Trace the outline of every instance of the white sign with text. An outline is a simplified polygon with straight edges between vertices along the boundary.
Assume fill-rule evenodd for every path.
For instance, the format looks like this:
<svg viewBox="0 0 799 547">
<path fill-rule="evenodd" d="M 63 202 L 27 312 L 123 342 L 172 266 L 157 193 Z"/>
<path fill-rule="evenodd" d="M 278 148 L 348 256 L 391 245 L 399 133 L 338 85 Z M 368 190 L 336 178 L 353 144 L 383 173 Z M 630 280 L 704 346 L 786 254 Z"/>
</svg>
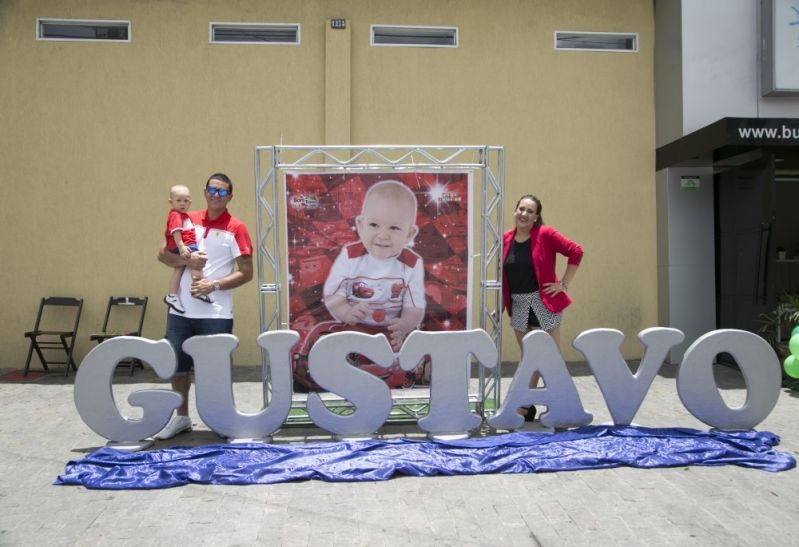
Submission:
<svg viewBox="0 0 799 547">
<path fill-rule="evenodd" d="M 677 372 L 677 389 L 681 402 L 692 415 L 711 427 L 723 430 L 750 430 L 766 418 L 777 403 L 781 382 L 781 368 L 775 351 L 758 335 L 741 330 L 716 330 L 699 337 L 687 350 Z M 271 396 L 259 412 L 241 413 L 235 406 L 232 384 L 232 356 L 239 343 L 235 335 L 225 334 L 193 337 L 184 343 L 184 350 L 194 358 L 197 409 L 203 421 L 215 432 L 230 439 L 267 439 L 286 422 L 292 402 L 292 380 L 290 352 L 299 337 L 295 331 L 262 332 L 256 343 L 269 354 Z M 115 366 L 125 358 L 137 358 L 149 364 L 160 378 L 169 379 L 177 369 L 175 353 L 166 340 L 154 341 L 138 337 L 117 337 L 92 348 L 81 364 L 76 375 L 74 397 L 79 415 L 94 432 L 113 442 L 135 442 L 153 436 L 165 426 L 182 397 L 172 390 L 145 389 L 132 392 L 127 402 L 144 410 L 140 420 L 122 416 L 113 398 L 112 383 Z M 360 353 L 382 367 L 391 367 L 395 357 L 385 336 L 342 331 L 323 337 L 315 344 L 309 358 L 309 369 L 318 385 L 350 402 L 356 410 L 347 416 L 329 411 L 318 394 L 309 394 L 306 407 L 313 423 L 343 439 L 373 436 L 388 418 L 392 406 L 391 391 L 379 378 L 347 363 L 347 354 Z M 412 370 L 426 354 L 432 359 L 429 411 L 417 424 L 431 436 L 467 435 L 482 424 L 482 418 L 469 409 L 470 364 L 474 361 L 491 370 L 498 365 L 498 352 L 486 331 L 476 329 L 452 332 L 412 332 L 399 352 L 399 365 L 405 370 Z M 547 427 L 572 427 L 591 424 L 593 416 L 584 409 L 574 383 L 552 337 L 540 330 L 525 335 L 521 360 L 500 409 L 486 423 L 496 430 L 517 430 L 525 422 L 516 409 L 534 404 L 548 407 L 539 419 Z M 615 329 L 590 329 L 577 336 L 572 345 L 585 356 L 616 425 L 630 425 L 670 349 L 684 340 L 682 331 L 657 326 L 643 331 L 638 336 L 646 351 L 636 373 L 631 372 L 619 349 L 625 335 Z M 732 354 L 743 374 L 748 392 L 744 405 L 732 409 L 723 401 L 713 376 L 713 364 L 718 353 Z M 529 387 L 535 373 L 541 374 L 545 387 Z"/>
</svg>

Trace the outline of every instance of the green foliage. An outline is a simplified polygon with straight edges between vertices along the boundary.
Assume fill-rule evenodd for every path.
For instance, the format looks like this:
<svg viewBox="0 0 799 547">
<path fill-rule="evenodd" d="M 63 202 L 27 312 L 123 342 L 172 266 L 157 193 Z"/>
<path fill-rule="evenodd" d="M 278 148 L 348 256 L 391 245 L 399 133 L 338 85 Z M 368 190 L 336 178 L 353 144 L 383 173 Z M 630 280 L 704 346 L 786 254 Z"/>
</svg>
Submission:
<svg viewBox="0 0 799 547">
<path fill-rule="evenodd" d="M 799 294 L 795 293 L 784 293 L 778 297 L 778 304 L 776 308 L 766 313 L 760 315 L 757 321 L 761 325 L 757 332 L 780 354 L 779 347 L 782 341 L 777 339 L 778 327 L 784 337 L 789 337 L 792 330 L 799 325 Z"/>
</svg>

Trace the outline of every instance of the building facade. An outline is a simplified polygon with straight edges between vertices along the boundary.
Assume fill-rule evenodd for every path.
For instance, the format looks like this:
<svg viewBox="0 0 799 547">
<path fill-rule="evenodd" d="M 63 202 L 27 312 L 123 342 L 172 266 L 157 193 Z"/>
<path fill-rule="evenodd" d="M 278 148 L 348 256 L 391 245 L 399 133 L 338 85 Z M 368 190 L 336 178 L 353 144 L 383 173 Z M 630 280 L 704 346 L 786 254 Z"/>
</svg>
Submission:
<svg viewBox="0 0 799 547">
<path fill-rule="evenodd" d="M 656 2 L 656 55 L 658 251 L 659 324 L 679 328 L 687 334 L 685 342 L 671 353 L 671 361 L 679 362 L 685 349 L 696 337 L 713 328 L 733 328 L 757 331 L 759 315 L 774 309 L 783 294 L 799 292 L 799 229 L 792 206 L 799 201 L 799 74 L 799 2 L 791 0 L 715 0 L 699 2 L 676 0 Z"/>
<path fill-rule="evenodd" d="M 0 90 L 0 163 L 7 182 L 2 240 L 6 265 L 1 368 L 21 368 L 28 348 L 22 333 L 31 328 L 40 296 L 76 295 L 86 299 L 77 350 L 79 360 L 91 347 L 87 334 L 98 330 L 109 295 L 148 295 L 151 303 L 143 335 L 154 340 L 163 337 L 166 309 L 160 304 L 170 272 L 154 259 L 162 239 L 169 186 L 182 183 L 192 189 L 195 207 L 203 206 L 203 182 L 212 172 L 225 171 L 236 184 L 230 209 L 255 231 L 256 203 L 253 187 L 253 147 L 274 144 L 350 144 L 497 145 L 505 147 L 505 224 L 512 227 L 512 210 L 519 195 L 533 192 L 543 200 L 545 220 L 585 247 L 585 259 L 570 290 L 575 304 L 564 313 L 563 335 L 565 360 L 583 359 L 569 344 L 580 331 L 595 327 L 617 328 L 627 336 L 621 351 L 630 359 L 643 354 L 636 333 L 659 323 L 656 182 L 656 147 L 686 134 L 687 124 L 656 137 L 655 100 L 655 14 L 673 3 L 642 0 L 492 0 L 389 1 L 359 0 L 180 1 L 175 0 L 6 0 L 0 3 L 0 71 L 5 77 Z M 254 282 L 235 291 L 237 363 L 258 364 L 258 290 Z M 392 47 L 375 44 L 375 27 L 456 29 L 456 43 L 447 47 Z M 213 23 L 223 30 L 262 25 L 297 29 L 293 43 L 235 43 L 213 35 Z M 92 39 L 50 39 L 64 22 L 115 23 Z M 503 357 L 516 360 L 518 352 L 506 318 Z M 584 47 L 593 32 L 617 41 Z M 673 312 L 668 323 L 679 328 L 681 319 Z"/>
</svg>

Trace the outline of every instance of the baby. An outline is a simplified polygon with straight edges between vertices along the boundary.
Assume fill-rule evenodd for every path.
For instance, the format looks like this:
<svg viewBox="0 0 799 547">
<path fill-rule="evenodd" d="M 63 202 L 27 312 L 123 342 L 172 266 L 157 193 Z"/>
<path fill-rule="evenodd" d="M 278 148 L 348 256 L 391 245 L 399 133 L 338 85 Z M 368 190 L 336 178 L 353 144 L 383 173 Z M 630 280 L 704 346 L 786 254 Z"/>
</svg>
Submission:
<svg viewBox="0 0 799 547">
<path fill-rule="evenodd" d="M 166 244 L 169 251 L 187 258 L 194 252 L 198 250 L 194 226 L 187 213 L 192 203 L 190 192 L 186 186 L 176 185 L 170 188 L 169 202 L 172 206 L 167 219 L 165 231 Z M 169 307 L 179 313 L 186 313 L 178 295 L 181 276 L 185 267 L 175 267 L 169 281 L 169 293 L 163 300 Z M 203 279 L 203 274 L 202 270 L 192 270 L 192 279 Z M 211 304 L 212 300 L 208 296 L 203 295 L 196 297 Z"/>
<path fill-rule="evenodd" d="M 412 191 L 403 183 L 392 180 L 384 180 L 372 186 L 365 196 L 361 213 L 355 220 L 360 241 L 344 246 L 335 261 L 324 285 L 324 299 L 326 307 L 335 319 L 349 325 L 386 326 L 393 350 L 398 351 L 406 336 L 418 327 L 425 314 L 424 270 L 422 258 L 405 246 L 411 243 L 418 232 L 416 224 L 417 201 Z"/>
</svg>

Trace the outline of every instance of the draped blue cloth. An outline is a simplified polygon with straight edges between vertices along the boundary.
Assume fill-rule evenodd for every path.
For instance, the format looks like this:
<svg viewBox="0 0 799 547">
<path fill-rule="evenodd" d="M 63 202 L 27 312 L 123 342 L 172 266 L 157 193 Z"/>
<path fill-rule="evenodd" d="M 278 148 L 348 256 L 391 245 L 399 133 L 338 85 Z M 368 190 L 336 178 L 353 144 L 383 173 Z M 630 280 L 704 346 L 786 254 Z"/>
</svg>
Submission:
<svg viewBox="0 0 799 547">
<path fill-rule="evenodd" d="M 101 448 L 79 460 L 69 462 L 54 483 L 60 485 L 81 485 L 93 489 L 150 489 L 174 487 L 190 483 L 209 484 L 265 484 L 296 480 L 355 481 L 386 480 L 396 475 L 422 476 L 499 473 L 530 473 L 625 467 L 649 468 L 700 465 L 735 465 L 775 472 L 794 468 L 797 462 L 790 454 L 774 450 L 780 439 L 774 433 L 753 431 L 741 432 L 702 431 L 683 428 L 650 428 L 626 426 L 589 426 L 560 433 L 522 432 L 448 442 L 406 439 L 324 442 L 300 444 L 221 444 L 130 453 L 109 448 Z"/>
</svg>

